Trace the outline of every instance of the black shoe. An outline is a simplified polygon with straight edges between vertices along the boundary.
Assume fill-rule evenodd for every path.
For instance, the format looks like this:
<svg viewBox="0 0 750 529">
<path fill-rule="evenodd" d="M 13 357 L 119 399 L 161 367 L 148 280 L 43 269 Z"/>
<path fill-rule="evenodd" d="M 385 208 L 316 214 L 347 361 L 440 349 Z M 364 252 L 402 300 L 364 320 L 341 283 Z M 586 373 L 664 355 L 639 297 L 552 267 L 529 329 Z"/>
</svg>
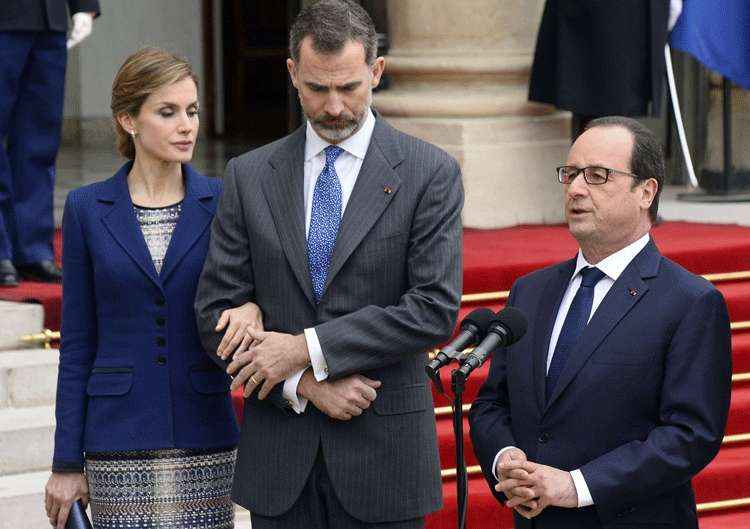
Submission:
<svg viewBox="0 0 750 529">
<path fill-rule="evenodd" d="M 18 274 L 16 269 L 10 260 L 0 260 L 0 286 L 18 286 L 19 282 Z"/>
<path fill-rule="evenodd" d="M 62 280 L 62 270 L 56 266 L 54 262 L 49 260 L 23 265 L 16 265 L 16 268 L 21 277 L 28 280 L 41 282 L 56 283 L 60 283 Z"/>
</svg>

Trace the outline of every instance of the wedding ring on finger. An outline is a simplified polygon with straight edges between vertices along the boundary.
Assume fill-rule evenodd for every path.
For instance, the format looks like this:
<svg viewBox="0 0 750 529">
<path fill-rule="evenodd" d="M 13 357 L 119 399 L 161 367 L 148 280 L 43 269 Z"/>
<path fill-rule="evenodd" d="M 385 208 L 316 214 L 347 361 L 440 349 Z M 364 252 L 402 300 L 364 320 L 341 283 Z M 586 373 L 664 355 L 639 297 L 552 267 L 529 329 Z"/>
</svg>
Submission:
<svg viewBox="0 0 750 529">
<path fill-rule="evenodd" d="M 253 383 L 253 384 L 257 386 L 261 381 L 262 383 L 262 379 L 256 381 L 255 374 L 251 376 L 250 379 Z"/>
</svg>

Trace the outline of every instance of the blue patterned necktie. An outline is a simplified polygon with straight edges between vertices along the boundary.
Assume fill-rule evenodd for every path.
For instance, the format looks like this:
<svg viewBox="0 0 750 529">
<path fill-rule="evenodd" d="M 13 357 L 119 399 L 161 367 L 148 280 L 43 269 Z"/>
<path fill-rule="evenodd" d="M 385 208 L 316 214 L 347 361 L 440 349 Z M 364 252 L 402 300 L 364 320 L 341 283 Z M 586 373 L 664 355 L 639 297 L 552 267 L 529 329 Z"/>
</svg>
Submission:
<svg viewBox="0 0 750 529">
<path fill-rule="evenodd" d="M 546 377 L 546 396 L 549 401 L 560 375 L 571 352 L 576 345 L 582 333 L 588 322 L 592 307 L 595 285 L 606 275 L 596 267 L 586 267 L 581 270 L 582 282 L 571 304 L 563 324 Z"/>
<path fill-rule="evenodd" d="M 333 251 L 341 219 L 342 207 L 342 196 L 341 185 L 335 169 L 335 161 L 343 151 L 340 147 L 329 145 L 325 150 L 326 160 L 325 165 L 316 182 L 313 194 L 311 216 L 307 239 L 309 272 L 311 279 L 315 301 L 319 302 L 322 296 Z"/>
</svg>

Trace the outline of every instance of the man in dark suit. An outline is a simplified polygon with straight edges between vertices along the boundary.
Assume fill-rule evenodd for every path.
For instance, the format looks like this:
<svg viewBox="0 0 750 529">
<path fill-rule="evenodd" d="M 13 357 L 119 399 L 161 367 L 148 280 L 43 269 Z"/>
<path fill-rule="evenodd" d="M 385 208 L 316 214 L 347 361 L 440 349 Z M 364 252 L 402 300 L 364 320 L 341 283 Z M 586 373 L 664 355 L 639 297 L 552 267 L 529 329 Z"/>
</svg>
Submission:
<svg viewBox="0 0 750 529">
<path fill-rule="evenodd" d="M 649 130 L 630 118 L 603 118 L 593 121 L 572 146 L 566 164 L 556 172 L 565 190 L 565 211 L 570 232 L 581 245 L 577 258 L 527 275 L 514 283 L 508 303 L 529 316 L 527 337 L 511 347 L 495 351 L 489 375 L 473 405 L 470 416 L 472 442 L 485 474 L 498 499 L 516 509 L 516 528 L 559 529 L 642 527 L 650 523 L 674 529 L 697 529 L 695 499 L 689 480 L 714 457 L 721 443 L 728 412 L 731 378 L 729 319 L 724 299 L 711 284 L 662 256 L 648 234 L 657 214 L 659 193 L 665 176 L 661 148 Z"/>
<path fill-rule="evenodd" d="M 62 272 L 55 266 L 52 244 L 54 230 L 53 201 L 56 156 L 60 141 L 63 109 L 65 72 L 67 59 L 66 40 L 68 17 L 65 0 L 3 0 L 0 13 L 0 286 L 16 286 L 20 275 L 31 280 L 59 282 Z M 68 46 L 78 42 L 90 32 L 92 18 L 99 14 L 98 0 L 66 0 L 75 22 Z"/>
<path fill-rule="evenodd" d="M 458 162 L 438 148 L 395 130 L 369 108 L 373 90 L 383 73 L 384 59 L 376 56 L 376 34 L 369 16 L 359 5 L 348 0 L 324 0 L 302 9 L 291 31 L 288 68 L 308 123 L 288 136 L 228 162 L 224 190 L 212 231 L 211 247 L 198 290 L 196 311 L 205 346 L 214 359 L 221 336 L 214 331 L 221 311 L 251 301 L 261 306 L 266 332 L 247 331 L 256 344 L 245 351 L 240 346 L 229 365 L 236 387 L 245 384 L 246 403 L 233 492 L 233 500 L 251 510 L 253 528 L 422 528 L 424 515 L 441 507 L 441 486 L 432 397 L 424 372 L 427 350 L 449 337 L 455 323 L 461 292 L 461 211 L 463 196 Z"/>
</svg>

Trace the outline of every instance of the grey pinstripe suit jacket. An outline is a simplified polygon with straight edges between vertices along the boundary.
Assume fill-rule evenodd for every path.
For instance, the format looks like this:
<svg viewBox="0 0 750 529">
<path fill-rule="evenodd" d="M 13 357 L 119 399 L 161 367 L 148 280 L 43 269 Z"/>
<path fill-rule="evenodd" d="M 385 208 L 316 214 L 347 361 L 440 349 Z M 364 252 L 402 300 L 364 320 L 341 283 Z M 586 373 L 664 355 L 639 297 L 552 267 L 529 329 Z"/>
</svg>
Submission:
<svg viewBox="0 0 750 529">
<path fill-rule="evenodd" d="M 207 351 L 215 351 L 220 338 L 213 330 L 221 310 L 252 300 L 263 309 L 265 329 L 293 333 L 315 326 L 333 380 L 356 372 L 383 382 L 375 403 L 360 416 L 345 422 L 329 419 L 311 405 L 299 416 L 285 409 L 279 384 L 272 397 L 260 402 L 254 395 L 246 402 L 232 499 L 257 514 L 277 517 L 293 505 L 304 486 L 320 446 L 330 478 L 343 507 L 353 516 L 367 522 L 393 521 L 418 517 L 442 507 L 441 484 L 432 399 L 424 372 L 425 351 L 449 337 L 455 323 L 461 293 L 461 210 L 464 196 L 457 161 L 434 146 L 397 131 L 378 116 L 366 157 L 342 220 L 322 300 L 315 305 L 307 264 L 303 205 L 304 127 L 279 140 L 228 162 L 223 193 L 212 228 L 211 245 L 195 299 L 198 323 Z"/>
</svg>

